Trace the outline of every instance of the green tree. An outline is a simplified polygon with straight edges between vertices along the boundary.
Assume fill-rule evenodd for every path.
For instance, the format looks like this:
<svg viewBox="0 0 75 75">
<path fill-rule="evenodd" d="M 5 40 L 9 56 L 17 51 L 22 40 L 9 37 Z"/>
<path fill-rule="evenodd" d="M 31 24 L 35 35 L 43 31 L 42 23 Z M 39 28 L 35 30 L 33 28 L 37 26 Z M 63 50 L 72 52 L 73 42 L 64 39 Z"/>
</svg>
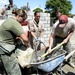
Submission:
<svg viewBox="0 0 75 75">
<path fill-rule="evenodd" d="M 72 5 L 70 1 L 68 0 L 47 0 L 46 3 L 45 7 L 46 11 L 44 12 L 49 12 L 53 18 L 54 16 L 55 18 L 57 10 L 58 10 L 62 11 L 60 12 L 69 16 L 70 14 L 71 8 L 72 10 Z"/>
<path fill-rule="evenodd" d="M 26 10 L 26 6 L 22 6 L 24 7 L 21 7 L 21 9 Z"/>
<path fill-rule="evenodd" d="M 44 11 L 40 8 L 35 8 L 33 11 L 33 12 L 37 11 L 42 12 Z"/>
</svg>

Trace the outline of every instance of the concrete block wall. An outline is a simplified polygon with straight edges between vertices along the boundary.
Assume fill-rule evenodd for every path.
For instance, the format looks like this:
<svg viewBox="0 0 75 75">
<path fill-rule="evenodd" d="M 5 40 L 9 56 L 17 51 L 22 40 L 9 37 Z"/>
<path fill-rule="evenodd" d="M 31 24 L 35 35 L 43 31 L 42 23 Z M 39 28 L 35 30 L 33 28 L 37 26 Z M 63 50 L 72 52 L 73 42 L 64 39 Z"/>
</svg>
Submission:
<svg viewBox="0 0 75 75">
<path fill-rule="evenodd" d="M 44 24 L 45 31 L 44 34 L 44 38 L 43 36 L 44 40 L 44 42 L 47 46 L 49 44 L 48 41 L 49 41 L 50 31 L 51 30 L 50 27 L 50 14 L 48 13 L 40 13 L 41 16 L 40 19 Z M 32 20 L 33 18 L 34 20 L 34 12 L 29 12 L 27 13 L 28 17 L 28 21 Z"/>
</svg>

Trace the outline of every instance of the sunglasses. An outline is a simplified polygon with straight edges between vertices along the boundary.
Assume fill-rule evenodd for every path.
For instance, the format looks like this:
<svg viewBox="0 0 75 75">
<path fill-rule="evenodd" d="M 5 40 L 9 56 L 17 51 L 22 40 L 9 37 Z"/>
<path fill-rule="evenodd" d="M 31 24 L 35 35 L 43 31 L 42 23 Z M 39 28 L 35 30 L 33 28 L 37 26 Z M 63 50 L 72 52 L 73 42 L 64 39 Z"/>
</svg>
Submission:
<svg viewBox="0 0 75 75">
<path fill-rule="evenodd" d="M 23 22 L 26 18 L 22 16 L 20 16 L 23 20 Z"/>
</svg>

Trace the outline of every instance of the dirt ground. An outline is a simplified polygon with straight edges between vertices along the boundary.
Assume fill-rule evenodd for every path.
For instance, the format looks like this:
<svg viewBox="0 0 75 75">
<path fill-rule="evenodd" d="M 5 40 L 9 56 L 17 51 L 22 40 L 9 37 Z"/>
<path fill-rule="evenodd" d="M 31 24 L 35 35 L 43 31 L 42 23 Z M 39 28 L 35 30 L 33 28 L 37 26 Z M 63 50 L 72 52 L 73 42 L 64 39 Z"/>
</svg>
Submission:
<svg viewBox="0 0 75 75">
<path fill-rule="evenodd" d="M 75 75 L 75 68 L 71 67 L 70 65 L 66 64 L 62 69 L 65 74 L 68 75 Z"/>
</svg>

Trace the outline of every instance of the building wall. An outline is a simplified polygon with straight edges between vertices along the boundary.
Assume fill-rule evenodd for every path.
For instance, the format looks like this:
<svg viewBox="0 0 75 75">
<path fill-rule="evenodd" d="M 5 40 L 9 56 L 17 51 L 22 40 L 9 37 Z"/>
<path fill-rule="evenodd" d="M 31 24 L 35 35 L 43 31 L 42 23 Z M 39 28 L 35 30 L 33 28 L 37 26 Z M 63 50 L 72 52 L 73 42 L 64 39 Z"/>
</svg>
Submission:
<svg viewBox="0 0 75 75">
<path fill-rule="evenodd" d="M 74 21 L 75 19 L 75 14 L 73 17 Z"/>
</svg>

